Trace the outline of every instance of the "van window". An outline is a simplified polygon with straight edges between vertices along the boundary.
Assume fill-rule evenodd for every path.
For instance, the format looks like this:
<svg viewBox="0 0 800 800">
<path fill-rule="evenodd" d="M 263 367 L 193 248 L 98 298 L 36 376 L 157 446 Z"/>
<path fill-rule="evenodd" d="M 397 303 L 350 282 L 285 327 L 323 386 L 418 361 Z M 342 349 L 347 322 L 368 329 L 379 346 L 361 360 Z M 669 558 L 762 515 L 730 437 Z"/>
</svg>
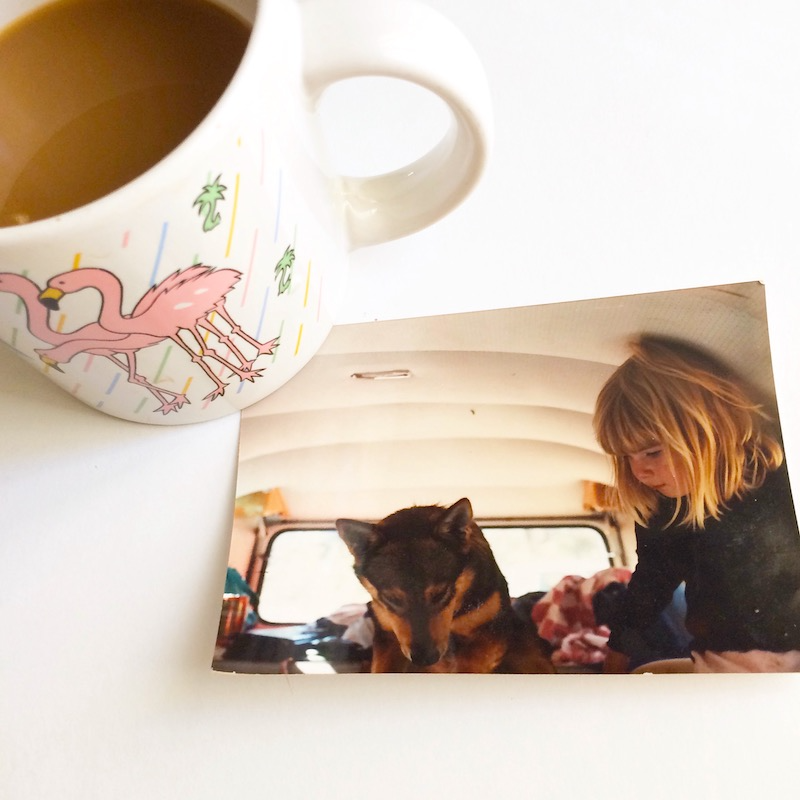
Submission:
<svg viewBox="0 0 800 800">
<path fill-rule="evenodd" d="M 368 602 L 369 596 L 354 575 L 351 555 L 334 529 L 316 528 L 292 528 L 279 532 L 270 539 L 260 593 L 259 613 L 264 620 L 274 623 L 308 623 L 329 615 L 348 604 Z M 573 574 L 588 577 L 611 565 L 607 542 L 601 531 L 591 526 L 525 526 L 505 527 L 482 524 L 482 528 L 501 570 L 507 579 L 512 597 L 535 591 L 545 591 L 567 575 Z"/>
<path fill-rule="evenodd" d="M 587 578 L 613 565 L 606 538 L 599 529 L 588 526 L 496 527 L 482 525 L 483 532 L 491 547 L 498 565 L 506 578 L 511 596 L 518 597 L 529 592 L 546 591 L 567 575 L 579 575 Z"/>
<path fill-rule="evenodd" d="M 260 594 L 259 613 L 264 620 L 271 622 L 307 623 L 329 615 L 344 605 L 352 603 L 367 603 L 370 597 L 354 575 L 352 556 L 335 529 L 289 529 L 279 533 L 270 540 Z"/>
</svg>

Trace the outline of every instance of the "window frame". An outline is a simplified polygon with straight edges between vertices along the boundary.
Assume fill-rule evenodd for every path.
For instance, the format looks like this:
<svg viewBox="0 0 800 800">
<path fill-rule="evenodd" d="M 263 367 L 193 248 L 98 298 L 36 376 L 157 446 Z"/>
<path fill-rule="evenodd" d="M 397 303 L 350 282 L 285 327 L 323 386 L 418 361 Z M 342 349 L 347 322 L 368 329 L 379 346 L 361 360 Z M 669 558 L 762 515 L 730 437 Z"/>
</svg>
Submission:
<svg viewBox="0 0 800 800">
<path fill-rule="evenodd" d="M 601 538 L 609 561 L 608 566 L 626 566 L 620 528 L 612 516 L 605 514 L 594 514 L 583 516 L 530 518 L 476 518 L 475 522 L 482 528 L 588 528 L 595 530 Z M 272 520 L 268 524 L 265 520 L 266 540 L 260 565 L 257 589 L 259 600 L 259 618 L 262 623 L 276 627 L 308 624 L 312 620 L 282 621 L 269 620 L 262 614 L 261 604 L 267 568 L 274 543 L 279 536 L 296 531 L 330 531 L 334 536 L 338 536 L 335 524 L 329 520 L 299 520 L 276 522 Z"/>
</svg>

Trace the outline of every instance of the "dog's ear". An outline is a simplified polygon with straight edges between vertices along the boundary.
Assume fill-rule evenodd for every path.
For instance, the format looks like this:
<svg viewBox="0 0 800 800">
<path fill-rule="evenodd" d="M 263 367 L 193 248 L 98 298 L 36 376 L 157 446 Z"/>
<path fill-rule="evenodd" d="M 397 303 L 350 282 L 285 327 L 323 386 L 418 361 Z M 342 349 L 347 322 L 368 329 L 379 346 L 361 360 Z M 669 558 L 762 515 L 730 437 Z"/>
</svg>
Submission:
<svg viewBox="0 0 800 800">
<path fill-rule="evenodd" d="M 375 526 L 366 522 L 349 519 L 337 519 L 335 523 L 339 535 L 346 545 L 356 561 L 361 561 L 371 546 L 375 544 L 378 538 Z"/>
<path fill-rule="evenodd" d="M 455 541 L 465 550 L 469 541 L 470 532 L 473 525 L 473 510 L 470 502 L 467 498 L 463 498 L 445 510 L 436 527 L 436 533 L 439 537 L 451 541 Z"/>
</svg>

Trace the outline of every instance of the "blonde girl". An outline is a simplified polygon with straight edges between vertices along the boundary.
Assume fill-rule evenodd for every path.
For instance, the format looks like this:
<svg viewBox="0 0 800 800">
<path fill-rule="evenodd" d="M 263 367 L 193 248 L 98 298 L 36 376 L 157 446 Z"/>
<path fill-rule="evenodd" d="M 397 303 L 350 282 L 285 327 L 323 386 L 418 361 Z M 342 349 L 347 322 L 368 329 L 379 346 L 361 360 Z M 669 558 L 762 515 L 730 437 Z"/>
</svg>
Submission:
<svg viewBox="0 0 800 800">
<path fill-rule="evenodd" d="M 652 624 L 682 582 L 686 584 L 687 628 L 694 638 L 692 661 L 663 668 L 700 671 L 800 671 L 800 540 L 781 444 L 769 416 L 740 379 L 710 356 L 686 344 L 648 336 L 632 344 L 632 355 L 616 370 L 598 395 L 594 420 L 595 433 L 602 448 L 612 456 L 617 506 L 636 521 L 638 564 L 626 592 L 606 621 L 612 629 L 610 648 L 624 653 L 626 636 Z M 623 660 L 612 656 L 612 664 Z"/>
</svg>

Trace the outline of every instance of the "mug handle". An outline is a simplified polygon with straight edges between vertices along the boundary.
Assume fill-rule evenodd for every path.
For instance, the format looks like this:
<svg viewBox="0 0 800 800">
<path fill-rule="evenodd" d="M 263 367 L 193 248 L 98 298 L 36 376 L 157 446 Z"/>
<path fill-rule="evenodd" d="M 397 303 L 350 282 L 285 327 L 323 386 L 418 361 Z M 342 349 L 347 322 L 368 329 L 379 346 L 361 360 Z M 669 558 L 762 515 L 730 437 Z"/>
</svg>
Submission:
<svg viewBox="0 0 800 800">
<path fill-rule="evenodd" d="M 492 110 L 487 78 L 478 56 L 463 34 L 437 11 L 415 0 L 306 0 L 300 4 L 304 40 L 304 80 L 311 102 L 316 105 L 325 89 L 336 82 L 355 77 L 375 76 L 404 79 L 437 94 L 449 107 L 453 115 L 447 132 L 440 142 L 414 163 L 393 172 L 364 178 L 339 176 L 339 188 L 344 198 L 347 232 L 352 249 L 403 237 L 428 226 L 452 211 L 472 190 L 484 170 L 491 144 Z"/>
</svg>

